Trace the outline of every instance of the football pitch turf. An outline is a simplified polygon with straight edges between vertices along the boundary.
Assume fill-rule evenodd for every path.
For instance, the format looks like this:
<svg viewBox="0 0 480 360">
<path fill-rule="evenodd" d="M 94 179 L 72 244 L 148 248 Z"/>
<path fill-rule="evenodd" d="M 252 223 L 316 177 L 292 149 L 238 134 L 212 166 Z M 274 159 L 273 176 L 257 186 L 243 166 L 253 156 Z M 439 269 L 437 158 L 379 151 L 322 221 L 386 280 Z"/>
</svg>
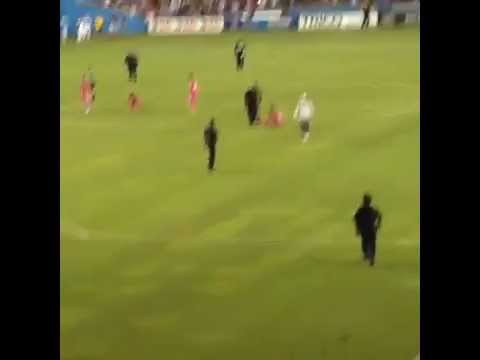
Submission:
<svg viewBox="0 0 480 360">
<path fill-rule="evenodd" d="M 99 39 L 79 45 L 69 43 L 61 52 L 61 359 L 67 360 L 412 360 L 419 351 L 419 234 L 420 208 L 419 29 L 406 29 L 394 31 L 242 34 L 248 45 L 245 72 L 235 72 L 233 46 L 239 35 Z M 372 269 L 361 261 L 359 239 L 355 236 L 352 217 L 364 191 L 369 191 L 385 218 L 378 242 L 378 264 Z M 243 91 L 257 79 L 263 91 L 263 115 L 274 102 L 289 120 L 281 129 L 249 128 L 243 106 Z M 309 144 L 302 145 L 297 125 L 291 118 L 298 97 L 306 90 L 317 107 Z M 122 60 L 130 49 L 139 53 L 139 82 L 134 88 L 145 104 L 139 113 L 129 112 L 126 100 L 131 89 Z M 211 115 L 216 116 L 219 133 L 217 172 L 211 175 L 206 172 L 207 155 L 203 147 L 203 129 Z M 97 97 L 93 112 L 85 116 L 79 97 L 80 76 L 92 64 L 97 78 Z M 186 107 L 188 73 L 194 70 L 200 85 L 199 112 L 193 116 Z"/>
</svg>

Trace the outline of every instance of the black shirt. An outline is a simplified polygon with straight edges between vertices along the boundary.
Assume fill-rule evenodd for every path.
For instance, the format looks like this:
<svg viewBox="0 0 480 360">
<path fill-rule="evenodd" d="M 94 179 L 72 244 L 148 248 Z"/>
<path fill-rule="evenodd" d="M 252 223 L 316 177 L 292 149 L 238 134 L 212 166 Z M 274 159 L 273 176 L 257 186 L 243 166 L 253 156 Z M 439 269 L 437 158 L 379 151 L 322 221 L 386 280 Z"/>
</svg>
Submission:
<svg viewBox="0 0 480 360">
<path fill-rule="evenodd" d="M 138 59 L 134 54 L 130 54 L 126 56 L 125 60 L 125 64 L 129 67 L 131 68 L 139 66 L 138 65 Z"/>
<path fill-rule="evenodd" d="M 249 108 L 259 107 L 258 106 L 258 101 L 257 94 L 253 88 L 249 88 L 251 89 L 248 89 L 244 96 L 245 100 L 245 105 Z"/>
<path fill-rule="evenodd" d="M 213 147 L 216 145 L 218 138 L 218 133 L 217 129 L 213 126 L 210 125 L 206 127 L 204 131 L 204 137 L 205 145 L 209 147 Z"/>
<path fill-rule="evenodd" d="M 236 56 L 243 57 L 245 56 L 245 49 L 246 47 L 244 43 L 242 42 L 237 42 L 235 46 L 235 47 L 234 51 Z"/>
<path fill-rule="evenodd" d="M 380 212 L 374 208 L 370 206 L 361 206 L 355 214 L 354 218 L 357 230 L 361 234 L 373 234 L 381 227 L 382 216 Z"/>
</svg>

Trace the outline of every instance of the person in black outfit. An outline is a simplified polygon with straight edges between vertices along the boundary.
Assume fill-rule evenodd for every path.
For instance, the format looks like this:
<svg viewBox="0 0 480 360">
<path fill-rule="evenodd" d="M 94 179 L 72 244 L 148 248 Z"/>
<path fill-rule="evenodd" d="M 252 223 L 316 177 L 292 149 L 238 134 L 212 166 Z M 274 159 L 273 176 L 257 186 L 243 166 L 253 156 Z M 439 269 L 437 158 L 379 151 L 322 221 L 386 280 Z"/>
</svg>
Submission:
<svg viewBox="0 0 480 360">
<path fill-rule="evenodd" d="M 234 50 L 235 55 L 236 59 L 236 63 L 237 71 L 239 71 L 243 70 L 245 59 L 246 51 L 246 47 L 245 43 L 241 40 L 240 40 L 236 42 Z"/>
<path fill-rule="evenodd" d="M 361 29 L 367 29 L 369 25 L 369 23 L 370 11 L 373 4 L 373 0 L 366 0 L 363 6 L 363 15 L 364 13 L 363 21 L 361 27 Z"/>
<path fill-rule="evenodd" d="M 215 126 L 215 120 L 213 117 L 204 131 L 204 141 L 205 145 L 208 149 L 209 153 L 208 166 L 208 171 L 213 171 L 215 163 L 216 155 L 216 144 L 218 140 L 218 132 Z"/>
<path fill-rule="evenodd" d="M 129 81 L 135 82 L 138 80 L 137 79 L 138 57 L 133 53 L 129 53 L 126 57 L 125 59 L 125 63 L 127 67 L 129 75 Z"/>
<path fill-rule="evenodd" d="M 259 107 L 257 93 L 253 87 L 250 87 L 246 92 L 244 96 L 245 105 L 248 117 L 249 123 L 250 126 L 254 125 L 256 121 L 258 118 L 258 109 Z"/>
<path fill-rule="evenodd" d="M 371 206 L 372 198 L 368 193 L 363 196 L 363 203 L 356 212 L 354 218 L 357 235 L 361 236 L 363 257 L 365 261 L 369 261 L 370 266 L 375 265 L 376 243 L 377 232 L 381 226 L 382 216 L 379 211 Z"/>
<path fill-rule="evenodd" d="M 253 86 L 248 89 L 244 96 L 244 100 L 250 125 L 254 125 L 260 121 L 260 107 L 262 100 L 262 93 L 258 85 L 257 81 Z"/>
</svg>

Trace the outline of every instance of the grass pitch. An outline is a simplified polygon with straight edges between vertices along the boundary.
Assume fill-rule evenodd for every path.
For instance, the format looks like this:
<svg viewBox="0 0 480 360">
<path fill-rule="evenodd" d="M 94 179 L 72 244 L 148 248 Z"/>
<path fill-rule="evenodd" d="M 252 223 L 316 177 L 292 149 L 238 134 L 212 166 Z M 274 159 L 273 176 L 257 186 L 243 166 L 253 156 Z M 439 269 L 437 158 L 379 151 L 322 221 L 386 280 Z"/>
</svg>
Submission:
<svg viewBox="0 0 480 360">
<path fill-rule="evenodd" d="M 245 72 L 236 73 L 232 48 L 238 35 L 224 34 L 219 36 L 101 39 L 79 45 L 71 44 L 61 50 L 61 360 L 349 360 L 413 360 L 419 348 L 419 29 L 395 31 L 242 34 L 248 46 Z M 352 216 L 365 190 L 371 191 L 385 219 L 378 243 L 378 264 L 373 270 L 360 261 L 360 243 L 354 235 Z M 273 102 L 289 119 L 282 129 L 249 128 L 243 108 L 243 92 L 257 79 L 264 92 L 263 114 Z M 313 99 L 317 111 L 309 144 L 302 145 L 296 124 L 290 119 L 298 97 L 305 90 Z M 126 100 L 131 89 L 122 60 L 129 49 L 140 55 L 139 83 L 134 87 L 145 103 L 141 112 L 129 113 Z M 215 115 L 220 133 L 217 172 L 208 176 L 202 136 L 203 128 L 211 115 Z M 91 115 L 84 116 L 79 98 L 79 77 L 91 63 L 97 76 L 97 100 Z M 187 78 L 190 71 L 196 72 L 201 89 L 198 114 L 192 116 L 186 108 Z"/>
</svg>

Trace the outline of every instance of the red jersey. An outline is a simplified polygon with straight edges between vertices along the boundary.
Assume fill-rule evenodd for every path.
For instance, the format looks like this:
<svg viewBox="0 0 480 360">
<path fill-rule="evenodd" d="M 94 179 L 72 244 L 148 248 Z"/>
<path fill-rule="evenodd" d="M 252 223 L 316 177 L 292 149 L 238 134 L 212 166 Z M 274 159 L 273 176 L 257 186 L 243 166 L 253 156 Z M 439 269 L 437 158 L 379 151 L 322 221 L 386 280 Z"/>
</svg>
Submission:
<svg viewBox="0 0 480 360">
<path fill-rule="evenodd" d="M 88 104 L 89 103 L 92 101 L 92 88 L 90 82 L 87 80 L 82 80 L 81 84 L 80 91 L 81 98 L 83 102 Z"/>
<path fill-rule="evenodd" d="M 192 80 L 190 81 L 189 82 L 189 89 L 190 93 L 198 93 L 199 88 L 198 86 L 198 82 L 196 80 Z"/>
</svg>

